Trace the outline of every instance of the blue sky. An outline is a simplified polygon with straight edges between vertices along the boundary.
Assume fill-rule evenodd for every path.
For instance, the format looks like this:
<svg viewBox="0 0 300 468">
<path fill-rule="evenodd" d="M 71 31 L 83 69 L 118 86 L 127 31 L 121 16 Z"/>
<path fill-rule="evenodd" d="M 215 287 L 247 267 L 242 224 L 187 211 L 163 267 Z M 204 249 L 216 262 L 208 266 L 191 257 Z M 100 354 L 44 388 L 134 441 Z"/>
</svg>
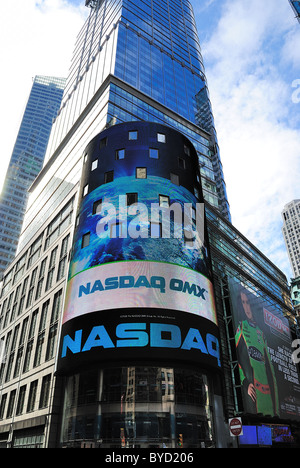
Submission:
<svg viewBox="0 0 300 468">
<path fill-rule="evenodd" d="M 300 146 L 300 27 L 287 0 L 191 0 L 195 12 L 224 170 L 232 216 L 233 224 L 286 274 L 288 278 L 292 276 L 281 232 L 281 212 L 285 204 L 295 198 L 299 198 Z M 8 5 L 4 2 L 0 2 L 0 48 L 2 67 L 0 93 L 1 106 L 1 161 L 0 182 L 1 186 L 32 83 L 32 78 L 37 75 L 67 76 L 76 37 L 88 13 L 83 0 L 15 0 Z"/>
</svg>

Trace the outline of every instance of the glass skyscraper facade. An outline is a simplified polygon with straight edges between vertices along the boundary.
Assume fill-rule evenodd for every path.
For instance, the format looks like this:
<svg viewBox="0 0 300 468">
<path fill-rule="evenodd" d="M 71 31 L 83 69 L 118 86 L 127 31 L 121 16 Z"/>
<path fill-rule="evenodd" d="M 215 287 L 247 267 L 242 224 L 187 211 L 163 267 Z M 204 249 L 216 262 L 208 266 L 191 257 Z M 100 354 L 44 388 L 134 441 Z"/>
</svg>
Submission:
<svg viewBox="0 0 300 468">
<path fill-rule="evenodd" d="M 228 422 L 231 417 L 242 416 L 244 425 L 254 428 L 267 426 L 268 445 L 277 440 L 275 426 L 279 421 L 288 442 L 290 417 L 297 421 L 299 413 L 297 394 L 299 387 L 297 371 L 290 359 L 290 341 L 294 334 L 295 323 L 286 278 L 272 263 L 232 226 L 215 128 L 192 7 L 188 0 L 85 0 L 91 12 L 78 35 L 61 106 L 54 122 L 43 167 L 29 189 L 29 198 L 16 258 L 4 273 L 0 304 L 0 447 L 178 448 L 225 447 L 239 444 L 230 436 Z M 215 324 L 219 331 L 219 347 L 211 334 L 194 325 L 195 315 L 178 309 L 176 301 L 170 307 L 171 295 L 167 294 L 159 310 L 152 309 L 147 302 L 136 302 L 135 313 L 131 304 L 138 300 L 133 291 L 119 296 L 125 311 L 119 322 L 115 322 L 116 310 L 100 299 L 93 304 L 101 310 L 90 313 L 99 321 L 87 337 L 85 328 L 72 329 L 67 336 L 68 352 L 72 354 L 73 364 L 65 375 L 58 366 L 62 357 L 60 336 L 64 333 L 64 304 L 70 297 L 66 284 L 85 274 L 85 262 L 89 262 L 94 273 L 102 261 L 115 282 L 118 263 L 107 251 L 95 259 L 88 254 L 92 237 L 90 230 L 82 231 L 82 220 L 94 222 L 104 199 L 93 200 L 90 211 L 85 210 L 85 203 L 91 203 L 91 188 L 104 192 L 117 184 L 131 157 L 134 162 L 127 196 L 128 204 L 142 195 L 135 187 L 145 183 L 143 195 L 148 192 L 147 176 L 164 178 L 158 196 L 164 206 L 176 192 L 201 199 L 194 189 L 202 186 L 208 230 L 209 245 L 204 254 L 211 257 L 210 276 L 213 280 L 216 307 Z M 184 287 L 194 303 L 205 291 L 194 283 L 180 275 L 170 278 L 173 289 Z M 244 319 L 239 297 L 246 291 L 258 317 L 258 324 L 250 327 Z M 134 353 L 136 341 L 154 345 L 171 343 L 175 332 L 177 337 L 173 348 L 150 349 L 148 359 L 144 345 Z M 179 349 L 178 326 L 189 327 L 190 345 Z M 128 254 L 137 273 L 145 272 L 137 261 L 143 249 L 138 245 Z M 250 330 L 254 330 L 255 350 L 247 337 L 240 334 L 239 317 Z M 256 406 L 248 402 L 247 390 L 255 384 L 260 403 Z M 180 256 L 168 258 L 166 268 L 172 268 L 183 260 Z M 128 271 L 122 277 L 123 292 L 132 279 Z M 172 145 L 171 131 L 181 134 L 181 143 Z M 154 287 L 163 275 L 159 267 L 151 281 Z M 86 281 L 80 289 L 88 299 L 91 286 Z M 71 301 L 70 318 L 74 316 L 79 303 Z M 99 277 L 93 284 L 93 292 L 102 290 Z M 123 338 L 131 338 L 132 347 L 122 348 Z M 68 265 L 79 269 L 74 276 L 68 277 Z M 154 246 L 148 252 L 164 264 Z M 149 335 L 159 324 L 163 326 L 159 336 Z M 79 359 L 87 359 L 87 349 L 94 360 L 92 365 Z M 110 347 L 120 357 L 117 361 L 109 357 Z M 115 238 L 110 247 L 120 260 L 123 252 L 113 248 Z M 270 339 L 270 350 L 266 349 L 263 333 Z M 133 329 L 125 329 L 124 319 L 134 325 Z M 199 166 L 191 168 L 191 153 Z M 90 315 L 82 312 L 86 327 Z M 104 357 L 97 361 L 97 351 L 104 352 Z M 130 312 L 124 302 L 127 296 L 131 306 Z M 84 233 L 79 243 L 77 229 Z M 80 258 L 73 262 L 75 249 Z M 195 358 L 195 352 L 201 352 L 201 359 Z M 205 360 L 215 359 L 213 366 Z M 251 383 L 251 370 L 256 379 Z M 192 267 L 187 275 L 195 275 Z"/>
<path fill-rule="evenodd" d="M 36 76 L 34 80 L 15 144 L 8 168 L 3 189 L 0 198 L 0 276 L 14 258 L 16 252 L 28 198 L 28 189 L 42 167 L 52 126 L 53 120 L 59 110 L 65 84 L 65 79 L 45 76 Z"/>
<path fill-rule="evenodd" d="M 296 0 L 289 0 L 292 7 L 294 11 L 299 22 L 300 22 L 300 1 Z"/>
</svg>

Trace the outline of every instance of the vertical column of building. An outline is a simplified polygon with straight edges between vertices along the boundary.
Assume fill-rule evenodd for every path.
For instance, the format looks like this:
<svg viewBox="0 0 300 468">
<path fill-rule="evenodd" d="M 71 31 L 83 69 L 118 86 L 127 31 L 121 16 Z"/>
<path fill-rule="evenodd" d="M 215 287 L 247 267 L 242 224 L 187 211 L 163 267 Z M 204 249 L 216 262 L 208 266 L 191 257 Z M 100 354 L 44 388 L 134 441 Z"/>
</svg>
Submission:
<svg viewBox="0 0 300 468">
<path fill-rule="evenodd" d="M 65 84 L 65 79 L 37 76 L 34 81 L 10 161 L 0 199 L 0 276 L 15 256 L 28 198 L 28 189 L 42 167 L 50 133 L 53 119 L 56 115 L 60 105 Z"/>
</svg>

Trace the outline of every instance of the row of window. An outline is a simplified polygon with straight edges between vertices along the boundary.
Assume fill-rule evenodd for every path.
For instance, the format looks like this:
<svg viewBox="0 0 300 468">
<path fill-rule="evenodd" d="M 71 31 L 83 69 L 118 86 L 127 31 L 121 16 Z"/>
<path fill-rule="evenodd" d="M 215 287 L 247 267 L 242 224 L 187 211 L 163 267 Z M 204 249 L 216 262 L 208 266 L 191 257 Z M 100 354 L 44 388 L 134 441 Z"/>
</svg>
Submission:
<svg viewBox="0 0 300 468">
<path fill-rule="evenodd" d="M 115 160 L 121 160 L 125 159 L 126 152 L 125 148 L 121 148 L 116 150 L 115 155 Z M 149 148 L 149 157 L 153 159 L 159 159 L 159 148 Z M 134 131 L 128 131 L 128 139 L 131 141 L 138 140 L 138 130 Z M 162 143 L 166 143 L 166 135 L 162 133 L 157 133 L 157 142 Z M 99 149 L 101 149 L 107 145 L 108 141 L 108 137 L 105 137 L 100 140 Z M 185 160 L 182 158 L 178 158 L 178 163 L 179 167 L 185 169 Z M 95 170 L 98 166 L 98 161 L 97 159 L 92 162 L 91 171 Z M 184 153 L 190 157 L 190 148 L 186 145 L 184 145 Z M 86 163 L 88 154 L 85 154 L 84 159 L 84 163 Z"/>
<path fill-rule="evenodd" d="M 136 167 L 136 179 L 147 179 L 147 167 Z M 114 171 L 112 170 L 104 173 L 104 184 L 109 183 L 114 181 Z M 179 187 L 180 183 L 179 175 L 174 173 L 170 173 L 170 181 Z M 89 184 L 88 184 L 83 187 L 82 197 L 85 197 L 89 192 Z M 197 197 L 199 196 L 199 192 L 197 190 Z"/>
<path fill-rule="evenodd" d="M 42 261 L 23 281 L 3 302 L 0 315 L 0 330 L 5 328 L 10 323 L 11 323 L 36 301 L 41 297 L 43 291 L 47 292 L 54 285 L 55 277 L 57 282 L 63 278 L 66 270 L 69 239 L 70 235 L 68 234 L 62 241 L 60 248 L 57 246 L 51 251 L 48 263 L 48 257 L 45 257 Z"/>
<path fill-rule="evenodd" d="M 71 224 L 73 211 L 73 206 L 74 198 L 71 201 L 67 203 L 57 216 L 50 222 L 46 229 L 31 245 L 22 257 L 16 262 L 14 266 L 5 276 L 3 280 L 3 288 L 1 293 L 2 297 L 6 295 L 9 290 L 17 281 L 25 276 L 25 272 L 39 259 L 43 251 L 47 250 L 55 241 L 67 228 Z M 63 252 L 66 247 L 65 245 L 62 251 L 60 257 L 64 256 Z"/>
<path fill-rule="evenodd" d="M 25 412 L 29 413 L 36 409 L 38 390 L 38 380 L 36 380 L 27 385 L 21 386 L 17 396 L 17 389 L 12 390 L 10 394 L 6 393 L 2 395 L 0 406 L 0 420 L 7 418 L 11 418 L 14 414 L 14 410 L 17 417 Z M 51 379 L 51 374 L 45 376 L 42 380 L 40 396 L 38 404 L 38 408 L 41 409 L 48 407 L 50 393 Z M 27 406 L 25 404 L 27 396 Z"/>
<path fill-rule="evenodd" d="M 14 329 L 9 331 L 6 336 L 1 339 L 0 346 L 1 354 L 0 379 L 0 384 L 16 378 L 41 364 L 44 359 L 45 363 L 54 357 L 58 327 L 58 319 L 62 304 L 62 288 L 54 296 L 52 307 L 50 307 L 50 300 L 44 301 L 40 311 L 38 307 L 30 316 L 25 317 L 22 323 L 17 324 Z M 49 324 L 49 329 L 47 332 L 47 324 Z M 47 347 L 44 346 L 47 341 Z"/>
</svg>

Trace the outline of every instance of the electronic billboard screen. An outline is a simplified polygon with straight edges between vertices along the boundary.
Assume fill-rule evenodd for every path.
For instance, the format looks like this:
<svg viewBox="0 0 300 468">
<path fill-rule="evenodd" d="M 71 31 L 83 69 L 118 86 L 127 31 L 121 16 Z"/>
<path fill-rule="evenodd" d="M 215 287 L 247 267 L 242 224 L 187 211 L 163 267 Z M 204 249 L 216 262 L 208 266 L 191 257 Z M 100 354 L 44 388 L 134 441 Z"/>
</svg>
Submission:
<svg viewBox="0 0 300 468">
<path fill-rule="evenodd" d="M 164 153 L 160 149 L 160 158 L 150 171 L 138 172 L 136 156 L 138 150 L 138 169 L 149 169 L 149 149 L 140 135 L 140 146 L 135 146 L 131 153 L 128 148 L 117 152 L 119 159 L 105 183 L 99 184 L 103 171 L 92 170 L 84 176 L 81 188 L 83 195 L 80 201 L 71 257 L 63 318 L 58 370 L 65 372 L 82 365 L 86 362 L 134 360 L 159 360 L 200 363 L 220 369 L 221 364 L 216 311 L 203 203 L 186 187 L 164 177 L 167 158 L 177 161 L 176 152 L 182 156 L 186 142 L 182 135 L 164 127 L 155 125 L 154 130 L 167 133 L 168 142 L 173 141 L 174 134 L 180 135 L 181 149 L 177 140 L 173 146 L 163 145 Z M 188 170 L 193 155 L 189 153 L 183 166 Z M 114 147 L 111 151 L 114 161 L 116 152 Z M 195 170 L 189 179 L 197 178 Z M 87 185 L 93 189 L 84 193 Z M 118 141 L 118 146 L 124 145 L 124 141 Z M 147 127 L 143 126 L 143 132 L 147 134 Z M 95 161 L 93 154 L 89 161 Z M 111 131 L 117 132 L 114 126 Z"/>
<path fill-rule="evenodd" d="M 244 411 L 253 414 L 261 413 L 266 416 L 277 416 L 283 418 L 300 418 L 300 384 L 298 371 L 291 356 L 294 350 L 288 321 L 280 310 L 271 305 L 262 297 L 253 293 L 238 282 L 230 281 L 230 290 L 234 313 L 235 333 L 235 340 L 243 395 Z"/>
</svg>

